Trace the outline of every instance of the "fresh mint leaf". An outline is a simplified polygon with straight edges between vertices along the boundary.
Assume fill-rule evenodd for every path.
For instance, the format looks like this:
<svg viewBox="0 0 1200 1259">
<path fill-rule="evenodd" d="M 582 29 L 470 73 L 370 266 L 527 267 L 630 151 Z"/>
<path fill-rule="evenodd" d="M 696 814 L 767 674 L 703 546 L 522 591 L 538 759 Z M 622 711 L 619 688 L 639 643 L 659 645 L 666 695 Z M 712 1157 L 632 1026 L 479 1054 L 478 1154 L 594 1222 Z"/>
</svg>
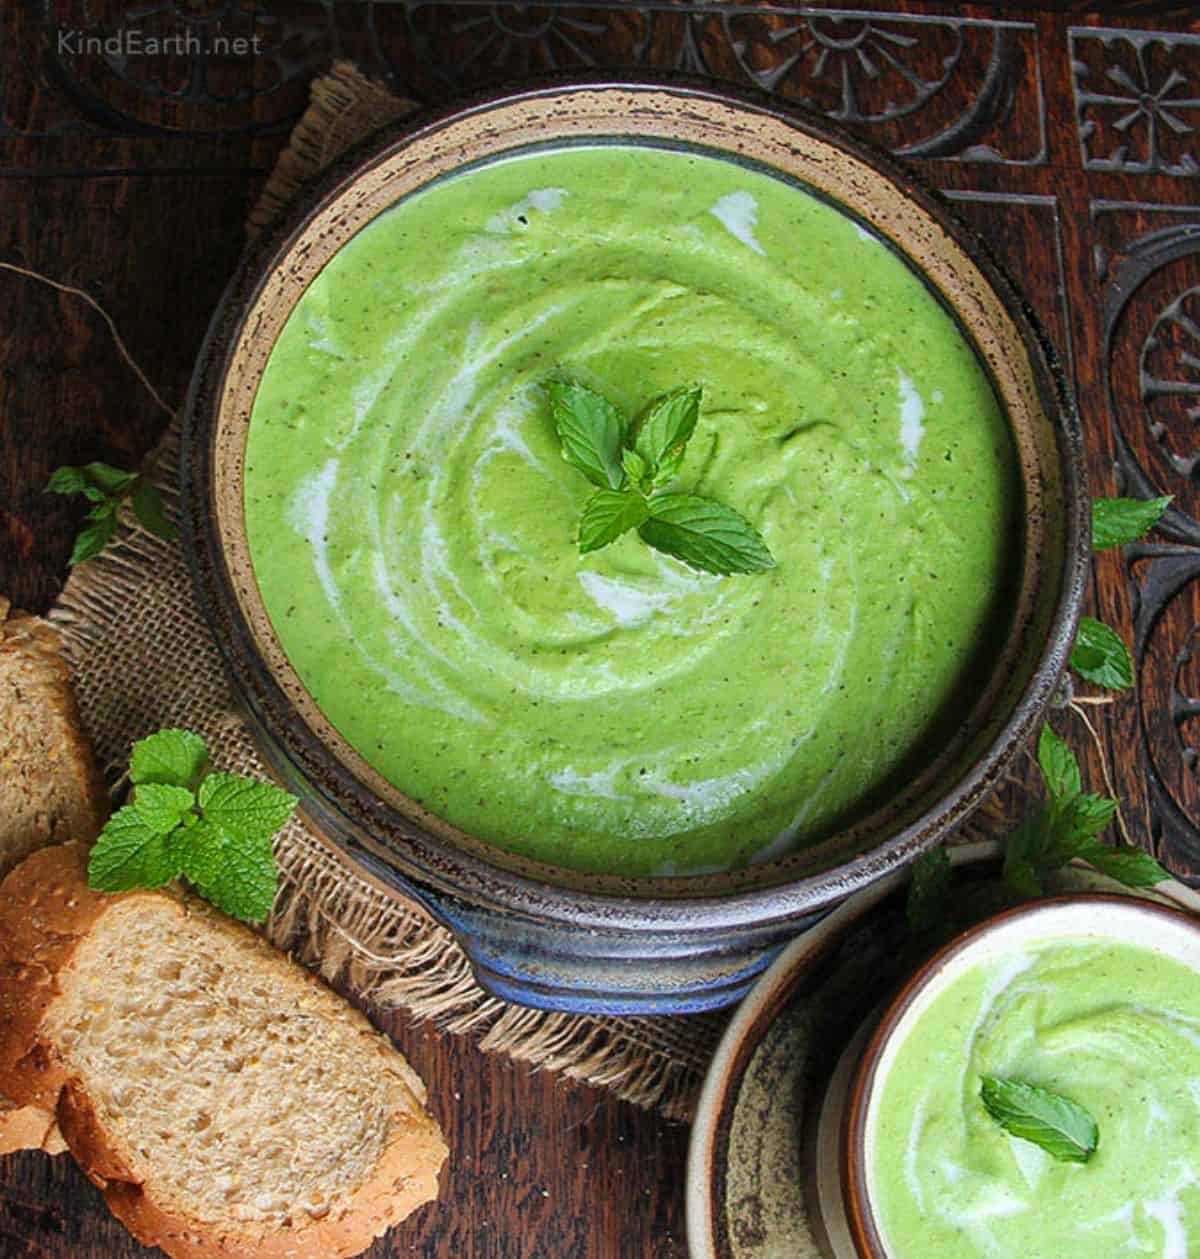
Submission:
<svg viewBox="0 0 1200 1259">
<path fill-rule="evenodd" d="M 651 480 L 650 487 L 652 491 L 660 490 L 666 487 L 677 475 L 682 465 L 686 452 L 683 447 L 679 447 L 673 452 L 668 453 L 660 462 Z"/>
<path fill-rule="evenodd" d="M 218 909 L 249 922 L 261 921 L 269 913 L 279 883 L 273 849 L 273 837 L 292 814 L 297 798 L 274 785 L 226 772 L 212 772 L 202 781 L 197 797 L 202 817 L 175 840 L 182 872 Z"/>
<path fill-rule="evenodd" d="M 1087 1163 L 1098 1148 L 1099 1134 L 1097 1122 L 1086 1109 L 1062 1095 L 1020 1080 L 998 1078 L 990 1075 L 982 1077 L 980 1096 L 985 1109 L 1007 1133 L 1037 1145 L 1058 1161 Z"/>
<path fill-rule="evenodd" d="M 118 498 L 128 490 L 138 478 L 138 473 L 125 471 L 101 462 L 92 462 L 83 466 L 82 471 L 89 484 L 108 497 Z"/>
<path fill-rule="evenodd" d="M 220 828 L 202 817 L 194 814 L 168 836 L 168 849 L 181 874 L 197 887 L 217 882 L 224 858 L 225 837 Z"/>
<path fill-rule="evenodd" d="M 220 831 L 221 839 L 220 861 L 211 864 L 212 877 L 197 877 L 192 880 L 202 895 L 221 910 L 246 922 L 262 922 L 270 912 L 278 889 L 278 875 L 270 835 L 229 832 L 223 828 L 214 828 Z"/>
<path fill-rule="evenodd" d="M 733 509 L 712 500 L 688 494 L 669 494 L 649 499 L 650 517 L 640 527 L 639 534 L 649 545 L 695 568 L 718 574 L 749 573 L 775 567 L 775 561 L 762 538 L 750 523 Z"/>
<path fill-rule="evenodd" d="M 120 504 L 120 500 L 112 498 L 100 498 L 91 508 L 84 519 L 91 520 L 101 520 L 112 519 L 114 523 L 118 508 Z"/>
<path fill-rule="evenodd" d="M 1077 847 L 1080 841 L 1093 838 L 1109 824 L 1117 812 L 1117 801 L 1110 798 L 1088 793 L 1082 793 L 1065 801 L 1057 802 L 1052 811 L 1056 825 L 1068 838 L 1073 847 Z M 1082 854 L 1073 850 L 1067 860 Z"/>
<path fill-rule="evenodd" d="M 131 497 L 131 506 L 141 525 L 150 533 L 165 540 L 172 540 L 179 534 L 176 525 L 166 514 L 162 497 L 158 489 L 145 479 L 140 479 L 134 488 Z"/>
<path fill-rule="evenodd" d="M 272 784 L 225 772 L 212 772 L 200 784 L 197 800 L 204 818 L 230 834 L 249 838 L 265 836 L 269 841 L 290 817 L 297 802 L 296 797 Z"/>
<path fill-rule="evenodd" d="M 1111 627 L 1091 617 L 1082 617 L 1075 645 L 1070 658 L 1070 665 L 1086 680 L 1107 689 L 1118 690 L 1132 686 L 1134 678 L 1132 657 L 1124 642 Z"/>
<path fill-rule="evenodd" d="M 952 871 L 949 855 L 942 845 L 923 854 L 913 863 L 906 904 L 906 918 L 909 929 L 917 933 L 929 932 L 942 924 L 945 918 Z"/>
<path fill-rule="evenodd" d="M 643 489 L 650 474 L 651 469 L 644 459 L 634 450 L 627 447 L 622 450 L 621 455 L 622 466 L 629 480 L 638 488 Z"/>
<path fill-rule="evenodd" d="M 1048 789 L 1052 797 L 1058 800 L 1078 795 L 1082 789 L 1081 773 L 1076 757 L 1064 740 L 1055 733 L 1048 724 L 1043 726 L 1039 737 L 1038 752 L 1038 762 Z"/>
<path fill-rule="evenodd" d="M 174 824 L 164 830 L 149 819 L 135 801 L 111 815 L 97 839 L 89 860 L 88 886 L 97 891 L 115 892 L 138 888 L 153 888 L 161 886 L 178 876 L 180 870 L 167 842 Z"/>
<path fill-rule="evenodd" d="M 683 452 L 695 429 L 699 414 L 702 390 L 699 386 L 678 390 L 659 399 L 650 407 L 638 426 L 633 448 L 656 475 L 666 461 L 673 460 L 676 471 Z"/>
<path fill-rule="evenodd" d="M 89 864 L 89 886 L 102 891 L 155 888 L 181 875 L 218 908 L 247 921 L 260 921 L 270 910 L 278 884 L 272 838 L 294 810 L 296 798 L 274 785 L 226 772 L 208 772 L 204 740 L 189 730 L 166 729 L 137 742 L 132 750 L 130 776 L 135 785 L 133 801 L 112 816 L 98 839 Z"/>
<path fill-rule="evenodd" d="M 1150 888 L 1171 877 L 1168 871 L 1149 853 L 1137 847 L 1127 845 L 1109 846 L 1094 840 L 1084 846 L 1081 855 L 1094 867 L 1102 873 L 1128 887 L 1135 888 Z"/>
<path fill-rule="evenodd" d="M 1172 500 L 1172 495 L 1146 500 L 1127 498 L 1098 498 L 1093 501 L 1092 532 L 1093 549 L 1097 551 L 1127 544 L 1142 537 L 1159 522 Z"/>
<path fill-rule="evenodd" d="M 625 434 L 625 420 L 615 406 L 600 394 L 576 382 L 553 380 L 547 384 L 554 420 L 565 460 L 580 471 L 598 488 L 618 490 L 624 486 L 625 474 L 620 457 Z"/>
<path fill-rule="evenodd" d="M 45 491 L 62 494 L 83 494 L 93 505 L 87 516 L 88 522 L 77 535 L 69 563 L 73 565 L 85 562 L 99 554 L 116 533 L 116 512 L 122 499 L 132 490 L 135 497 L 135 510 L 142 516 L 136 500 L 141 484 L 139 473 L 124 471 L 100 462 L 93 462 L 86 465 L 62 467 L 53 472 Z M 168 528 L 174 527 L 162 517 Z"/>
<path fill-rule="evenodd" d="M 1112 820 L 1117 808 L 1117 802 L 1102 796 L 1081 793 L 1038 808 L 1028 815 L 1006 839 L 1002 878 L 1009 890 L 1019 897 L 1032 898 L 1042 894 L 1044 875 L 1082 857 L 1089 859 L 1091 851 L 1098 846 L 1095 837 Z"/>
<path fill-rule="evenodd" d="M 135 787 L 132 803 L 139 815 L 149 827 L 163 834 L 168 833 L 177 827 L 191 810 L 195 802 L 195 797 L 191 789 L 167 784 L 151 783 Z"/>
<path fill-rule="evenodd" d="M 83 563 L 100 554 L 116 532 L 116 516 L 110 513 L 84 526 L 77 534 L 69 561 L 71 565 Z"/>
<path fill-rule="evenodd" d="M 1029 898 L 1042 894 L 1041 869 L 1053 837 L 1048 807 L 1040 807 L 1023 819 L 1006 839 L 1002 876 L 1005 886 L 1017 896 Z"/>
<path fill-rule="evenodd" d="M 199 735 L 185 729 L 167 728 L 136 742 L 132 748 L 130 766 L 130 779 L 136 785 L 160 783 L 186 788 L 193 791 L 197 788 L 207 766 L 208 757 L 204 741 Z"/>
<path fill-rule="evenodd" d="M 647 518 L 649 511 L 647 500 L 638 493 L 601 489 L 596 491 L 588 501 L 580 521 L 579 546 L 581 552 L 585 553 L 604 547 L 629 530 L 637 528 Z"/>
<path fill-rule="evenodd" d="M 70 495 L 87 492 L 92 487 L 82 467 L 72 466 L 59 467 L 51 476 L 43 492 Z M 102 493 L 97 491 L 98 496 L 103 497 Z"/>
</svg>

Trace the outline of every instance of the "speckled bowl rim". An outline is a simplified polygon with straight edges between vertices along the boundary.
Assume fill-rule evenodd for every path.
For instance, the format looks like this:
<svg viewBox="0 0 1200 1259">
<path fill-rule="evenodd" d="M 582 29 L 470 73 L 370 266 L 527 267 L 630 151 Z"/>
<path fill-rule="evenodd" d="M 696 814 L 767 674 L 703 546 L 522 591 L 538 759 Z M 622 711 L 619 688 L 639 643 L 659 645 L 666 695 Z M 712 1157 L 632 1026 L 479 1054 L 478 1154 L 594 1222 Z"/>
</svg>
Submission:
<svg viewBox="0 0 1200 1259">
<path fill-rule="evenodd" d="M 1122 913 L 1167 918 L 1200 940 L 1200 921 L 1182 908 L 1119 893 L 1090 891 L 1051 896 L 1004 909 L 963 930 L 938 950 L 910 975 L 888 1002 L 873 1029 L 851 1079 L 842 1130 L 840 1173 L 850 1239 L 860 1259 L 889 1259 L 872 1206 L 865 1149 L 867 1123 L 882 1057 L 911 1007 L 954 959 L 993 933 L 1015 922 L 1050 915 L 1065 905 L 1094 904 L 1120 905 Z M 1103 931 L 1081 931 L 1077 934 L 1104 938 Z"/>
<path fill-rule="evenodd" d="M 908 872 L 899 870 L 848 899 L 808 932 L 792 941 L 769 967 L 735 1011 L 718 1044 L 704 1080 L 696 1108 L 689 1145 L 685 1189 L 686 1230 L 690 1259 L 735 1259 L 724 1224 L 726 1206 L 729 1145 L 742 1086 L 757 1051 L 770 1030 L 815 968 L 839 947 L 843 938 L 904 886 Z M 1200 931 L 1200 893 L 1172 878 L 1146 891 L 1171 899 L 1172 907 L 1140 898 L 1137 892 L 1121 894 L 1081 892 L 1045 898 L 1016 909 L 1033 908 L 1045 902 L 1097 896 L 1158 908 L 1182 916 Z M 1001 841 L 988 839 L 949 848 L 955 869 L 983 866 L 1000 861 L 1003 849 Z M 999 915 L 991 916 L 967 931 L 982 927 Z M 812 1167 L 804 1166 L 803 1175 L 810 1176 Z"/>
<path fill-rule="evenodd" d="M 600 75 L 493 94 L 415 117 L 354 150 L 301 197 L 281 224 L 247 253 L 218 309 L 201 351 L 186 405 L 181 472 L 186 548 L 199 598 L 242 698 L 278 755 L 344 817 L 354 840 L 338 839 L 352 850 L 355 844 L 409 878 L 474 903 L 572 924 L 648 931 L 768 929 L 832 904 L 907 862 L 965 819 L 1003 777 L 1052 696 L 1064 669 L 1081 610 L 1090 554 L 1090 510 L 1086 493 L 1081 431 L 1058 359 L 1034 316 L 981 239 L 933 192 L 895 161 L 815 115 L 782 107 L 756 93 L 721 89 L 681 78 L 644 80 Z M 778 144 L 815 144 L 887 185 L 892 206 L 871 209 L 883 219 L 898 207 L 932 229 L 970 275 L 969 295 L 991 312 L 1023 356 L 1014 386 L 1030 411 L 1050 421 L 1053 479 L 1061 478 L 1061 576 L 1056 598 L 1028 596 L 1047 622 L 1043 644 L 1024 689 L 982 753 L 920 812 L 882 841 L 813 873 L 791 878 L 789 872 L 835 842 L 845 849 L 880 829 L 880 812 L 797 856 L 726 874 L 665 879 L 583 874 L 534 862 L 473 839 L 413 805 L 397 808 L 398 793 L 355 754 L 331 753 L 328 721 L 323 735 L 296 717 L 297 678 L 289 693 L 264 662 L 239 596 L 254 602 L 258 588 L 231 573 L 217 518 L 211 449 L 228 368 L 275 268 L 282 269 L 315 220 L 341 194 L 397 154 L 460 125 L 516 108 L 533 109 L 552 119 L 555 100 L 614 94 L 629 105 L 619 140 L 645 138 L 634 124 L 661 128 L 649 106 L 667 102 L 686 128 L 705 112 L 773 133 Z M 857 215 L 887 236 L 887 228 L 860 206 Z"/>
</svg>

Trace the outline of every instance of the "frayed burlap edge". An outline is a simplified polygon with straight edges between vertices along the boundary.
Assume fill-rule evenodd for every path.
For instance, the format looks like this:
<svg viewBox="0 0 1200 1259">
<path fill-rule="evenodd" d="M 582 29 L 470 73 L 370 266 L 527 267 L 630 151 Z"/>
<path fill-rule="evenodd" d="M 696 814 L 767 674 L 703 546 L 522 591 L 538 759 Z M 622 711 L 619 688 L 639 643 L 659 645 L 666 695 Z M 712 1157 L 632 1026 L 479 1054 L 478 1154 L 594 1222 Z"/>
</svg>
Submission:
<svg viewBox="0 0 1200 1259">
<path fill-rule="evenodd" d="M 352 62 L 340 61 L 312 84 L 310 104 L 296 126 L 247 220 L 247 236 L 253 240 L 276 220 L 298 190 L 317 173 L 353 145 L 381 127 L 401 118 L 416 108 L 415 102 L 399 97 L 364 75 Z"/>
</svg>

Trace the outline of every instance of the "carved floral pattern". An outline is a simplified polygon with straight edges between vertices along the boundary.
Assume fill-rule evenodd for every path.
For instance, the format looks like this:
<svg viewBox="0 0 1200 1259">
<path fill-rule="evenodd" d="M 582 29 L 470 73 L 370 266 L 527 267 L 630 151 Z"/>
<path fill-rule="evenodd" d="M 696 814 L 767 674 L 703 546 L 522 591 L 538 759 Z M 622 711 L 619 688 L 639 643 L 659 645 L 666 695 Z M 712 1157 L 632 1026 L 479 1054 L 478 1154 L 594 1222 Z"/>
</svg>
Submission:
<svg viewBox="0 0 1200 1259">
<path fill-rule="evenodd" d="M 1200 174 L 1200 35 L 1073 28 L 1070 35 L 1075 97 L 1084 166 L 1092 169 L 1180 175 Z"/>
<path fill-rule="evenodd" d="M 1200 864 L 1200 626 L 1196 620 L 1200 589 L 1200 499 L 1196 483 L 1200 452 L 1200 215 L 1184 207 L 1101 202 L 1093 206 L 1092 221 L 1114 245 L 1097 251 L 1104 315 L 1104 350 L 1119 490 L 1138 497 L 1173 494 L 1173 503 L 1153 540 L 1125 547 L 1121 558 L 1134 609 L 1138 717 L 1151 835 L 1161 847 L 1192 870 Z"/>
</svg>

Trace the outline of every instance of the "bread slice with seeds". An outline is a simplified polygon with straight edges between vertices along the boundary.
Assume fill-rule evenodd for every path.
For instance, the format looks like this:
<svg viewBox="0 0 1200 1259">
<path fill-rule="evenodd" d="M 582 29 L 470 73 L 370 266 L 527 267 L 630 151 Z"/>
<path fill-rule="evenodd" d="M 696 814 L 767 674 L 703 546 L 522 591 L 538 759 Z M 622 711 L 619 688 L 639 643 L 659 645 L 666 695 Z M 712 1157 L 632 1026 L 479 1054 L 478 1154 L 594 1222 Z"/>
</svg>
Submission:
<svg viewBox="0 0 1200 1259">
<path fill-rule="evenodd" d="M 0 878 L 32 851 L 47 844 L 73 840 L 90 841 L 100 832 L 110 806 L 89 742 L 82 729 L 68 667 L 61 654 L 61 639 L 45 621 L 21 612 L 9 613 L 9 601 L 0 595 Z"/>
<path fill-rule="evenodd" d="M 117 1215 L 139 1239 L 180 1259 L 306 1259 L 357 1255 L 392 1225 L 437 1194 L 437 1176 L 447 1153 L 439 1128 L 424 1111 L 425 1089 L 402 1055 L 358 1012 L 252 932 L 197 899 L 169 890 L 104 895 L 87 889 L 85 847 L 71 843 L 35 852 L 0 885 L 0 1089 L 15 1101 L 55 1115 L 67 1145 Z"/>
</svg>

